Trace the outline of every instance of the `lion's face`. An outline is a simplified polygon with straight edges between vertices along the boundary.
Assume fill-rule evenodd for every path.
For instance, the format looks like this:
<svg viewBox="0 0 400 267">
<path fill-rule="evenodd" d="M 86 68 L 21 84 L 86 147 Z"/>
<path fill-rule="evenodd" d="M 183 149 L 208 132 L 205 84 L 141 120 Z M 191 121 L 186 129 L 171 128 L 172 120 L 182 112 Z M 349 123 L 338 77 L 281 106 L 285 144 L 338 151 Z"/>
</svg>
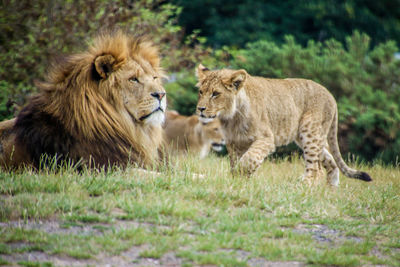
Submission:
<svg viewBox="0 0 400 267">
<path fill-rule="evenodd" d="M 107 77 L 100 83 L 100 87 L 105 88 L 100 90 L 111 103 L 112 100 L 107 97 L 111 90 L 110 88 L 115 88 L 119 95 L 123 108 L 122 112 L 130 116 L 133 121 L 137 123 L 160 125 L 164 122 L 166 105 L 166 93 L 161 82 L 162 79 L 161 74 L 154 69 L 149 62 L 140 57 L 127 58 L 122 65 L 108 75 L 104 74 Z M 96 68 L 100 72 L 108 66 L 113 64 L 113 59 L 107 56 L 100 56 Z"/>
<path fill-rule="evenodd" d="M 216 118 L 229 118 L 233 116 L 236 110 L 236 99 L 239 92 L 242 88 L 245 81 L 247 73 L 243 70 L 236 71 L 224 69 L 216 71 L 211 71 L 200 64 L 197 70 L 199 93 L 199 97 L 197 107 L 197 113 L 200 117 L 201 121 L 206 123 L 212 121 Z"/>
<path fill-rule="evenodd" d="M 160 125 L 164 122 L 166 106 L 166 92 L 161 83 L 162 77 L 151 68 L 148 63 L 144 62 L 140 64 L 136 61 L 132 60 L 123 67 L 118 74 L 121 82 L 120 86 L 124 105 L 130 115 L 135 121 L 150 124 Z"/>
<path fill-rule="evenodd" d="M 203 133 L 204 133 L 204 137 L 211 142 L 212 148 L 216 151 L 221 151 L 223 147 L 225 144 L 224 136 L 222 131 L 220 121 L 217 119 L 207 123 L 202 123 Z"/>
</svg>

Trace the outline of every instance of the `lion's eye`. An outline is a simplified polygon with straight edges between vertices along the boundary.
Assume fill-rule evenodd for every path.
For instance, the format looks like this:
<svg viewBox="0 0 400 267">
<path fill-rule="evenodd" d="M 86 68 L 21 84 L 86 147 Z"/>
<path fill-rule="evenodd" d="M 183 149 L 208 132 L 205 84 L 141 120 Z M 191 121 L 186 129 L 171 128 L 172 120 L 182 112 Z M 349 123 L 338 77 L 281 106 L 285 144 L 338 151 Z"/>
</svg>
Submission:
<svg viewBox="0 0 400 267">
<path fill-rule="evenodd" d="M 154 81 L 155 80 L 159 78 L 156 76 L 153 77 Z"/>
<path fill-rule="evenodd" d="M 204 93 L 201 91 L 199 91 L 199 95 L 202 95 Z"/>
<path fill-rule="evenodd" d="M 218 130 L 218 128 L 214 128 L 214 131 L 217 132 Z"/>
<path fill-rule="evenodd" d="M 214 97 L 214 98 L 220 95 L 220 93 L 215 91 L 212 93 L 212 97 Z"/>
<path fill-rule="evenodd" d="M 139 80 L 135 77 L 133 77 L 128 80 L 135 83 L 139 83 Z"/>
</svg>

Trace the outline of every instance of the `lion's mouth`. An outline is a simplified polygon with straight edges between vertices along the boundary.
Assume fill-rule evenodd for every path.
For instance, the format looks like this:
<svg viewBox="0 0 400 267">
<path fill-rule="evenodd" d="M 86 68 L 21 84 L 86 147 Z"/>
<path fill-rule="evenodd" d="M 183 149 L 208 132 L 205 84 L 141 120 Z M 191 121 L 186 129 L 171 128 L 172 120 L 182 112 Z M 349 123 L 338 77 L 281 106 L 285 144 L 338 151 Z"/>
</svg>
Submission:
<svg viewBox="0 0 400 267">
<path fill-rule="evenodd" d="M 219 143 L 213 142 L 212 145 L 213 150 L 217 151 L 217 152 L 221 151 L 223 147 L 223 143 Z"/>
<path fill-rule="evenodd" d="M 139 118 L 140 121 L 142 121 L 148 118 L 155 113 L 159 111 L 162 111 L 160 112 L 164 113 L 164 111 L 161 107 L 160 105 L 158 108 L 154 110 L 150 113 L 142 116 L 142 117 Z"/>
<path fill-rule="evenodd" d="M 211 116 L 207 117 L 205 115 L 201 114 L 199 118 L 199 119 L 201 122 L 206 124 L 212 121 L 216 118 L 216 115 Z"/>
</svg>

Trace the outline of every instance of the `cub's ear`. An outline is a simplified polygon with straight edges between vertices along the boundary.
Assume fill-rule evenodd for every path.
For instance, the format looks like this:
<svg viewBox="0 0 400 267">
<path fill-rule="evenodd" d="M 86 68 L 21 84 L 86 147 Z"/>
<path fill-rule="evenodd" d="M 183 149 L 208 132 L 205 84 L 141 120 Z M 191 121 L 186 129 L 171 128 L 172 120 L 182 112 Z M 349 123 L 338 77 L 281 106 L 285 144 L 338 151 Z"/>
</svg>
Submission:
<svg viewBox="0 0 400 267">
<path fill-rule="evenodd" d="M 208 75 L 207 74 L 210 70 L 201 64 L 200 63 L 196 70 L 196 75 L 200 81 L 206 79 L 204 78 Z"/>
<path fill-rule="evenodd" d="M 97 57 L 94 62 L 96 73 L 103 79 L 105 79 L 114 71 L 116 60 L 112 55 L 108 54 L 106 55 L 102 55 Z"/>
<path fill-rule="evenodd" d="M 222 80 L 222 81 L 228 88 L 232 88 L 238 90 L 240 90 L 243 86 L 246 80 L 248 75 L 246 71 L 242 69 L 234 72 L 228 77 Z"/>
</svg>

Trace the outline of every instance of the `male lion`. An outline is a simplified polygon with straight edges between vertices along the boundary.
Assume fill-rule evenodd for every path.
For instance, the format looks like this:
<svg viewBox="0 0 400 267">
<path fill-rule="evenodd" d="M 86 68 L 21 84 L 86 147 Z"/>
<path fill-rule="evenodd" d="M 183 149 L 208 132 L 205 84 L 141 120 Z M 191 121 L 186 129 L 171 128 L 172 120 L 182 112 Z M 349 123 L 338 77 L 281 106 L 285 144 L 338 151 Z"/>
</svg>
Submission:
<svg viewBox="0 0 400 267">
<path fill-rule="evenodd" d="M 72 55 L 52 65 L 45 81 L 37 84 L 40 90 L 21 111 L 15 120 L 2 123 L 0 141 L 0 165 L 8 169 L 18 168 L 24 164 L 39 168 L 44 155 L 57 160 L 65 160 L 94 167 L 117 165 L 123 166 L 130 162 L 136 163 L 140 166 L 149 166 L 158 159 L 158 152 L 162 139 L 162 126 L 166 104 L 165 91 L 161 83 L 162 70 L 160 69 L 158 51 L 150 42 L 130 36 L 122 31 L 100 34 L 86 52 Z"/>
<path fill-rule="evenodd" d="M 200 156 L 200 158 L 204 158 L 209 152 L 211 147 L 216 151 L 221 151 L 224 144 L 225 143 L 219 120 L 214 120 L 209 123 L 202 123 L 197 115 L 188 116 L 184 116 L 175 111 L 166 111 L 166 119 L 164 128 L 165 132 L 166 142 L 171 152 L 185 153 L 189 152 Z"/>
<path fill-rule="evenodd" d="M 213 71 L 209 70 L 200 64 L 196 70 L 198 79 L 199 95 L 197 111 L 202 121 L 207 122 L 219 117 L 225 135 L 232 168 L 233 172 L 243 172 L 249 175 L 254 172 L 268 155 L 274 151 L 277 146 L 285 145 L 293 141 L 303 150 L 306 168 L 304 178 L 307 182 L 311 182 L 320 176 L 321 164 L 326 169 L 328 183 L 337 186 L 339 182 L 339 169 L 348 177 L 359 179 L 366 181 L 371 181 L 370 176 L 366 173 L 349 168 L 342 159 L 339 149 L 337 139 L 338 114 L 335 100 L 326 88 L 310 80 L 300 79 L 271 79 L 250 76 L 245 70 L 234 70 L 224 69 Z"/>
</svg>

